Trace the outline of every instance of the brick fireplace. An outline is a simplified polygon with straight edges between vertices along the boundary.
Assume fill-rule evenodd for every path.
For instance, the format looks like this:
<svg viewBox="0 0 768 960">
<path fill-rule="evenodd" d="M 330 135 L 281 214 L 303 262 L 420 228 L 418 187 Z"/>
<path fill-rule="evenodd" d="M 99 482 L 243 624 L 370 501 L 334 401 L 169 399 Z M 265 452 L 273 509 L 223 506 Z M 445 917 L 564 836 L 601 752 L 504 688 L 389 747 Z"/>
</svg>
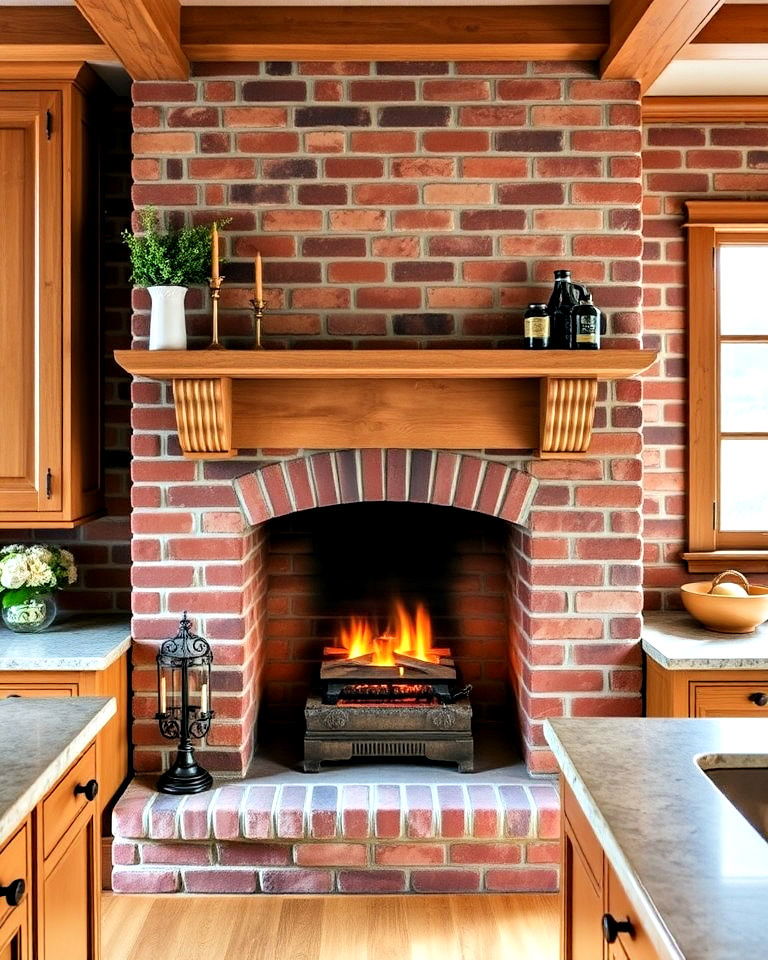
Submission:
<svg viewBox="0 0 768 960">
<path fill-rule="evenodd" d="M 520 450 L 242 450 L 237 460 L 186 461 L 179 451 L 169 385 L 138 380 L 133 386 L 134 761 L 139 774 L 158 771 L 167 759 L 155 724 L 154 653 L 187 608 L 214 649 L 213 693 L 217 718 L 203 751 L 205 764 L 223 779 L 215 794 L 178 803 L 137 781 L 116 812 L 116 889 L 174 890 L 551 889 L 556 883 L 556 792 L 541 776 L 555 770 L 540 729 L 546 716 L 621 715 L 640 713 L 641 539 L 641 383 L 632 380 L 601 384 L 592 445 L 584 459 L 536 460 Z M 138 83 L 134 89 L 134 203 L 197 222 L 229 216 L 222 326 L 226 343 L 246 346 L 252 254 L 262 251 L 269 302 L 265 341 L 270 349 L 517 346 L 522 306 L 546 296 L 555 267 L 570 267 L 608 314 L 610 347 L 640 346 L 640 114 L 636 84 L 597 81 L 589 65 L 553 63 L 268 63 L 199 65 L 191 83 Z M 493 591 L 478 579 L 462 595 L 464 630 L 495 653 L 481 663 L 511 731 L 521 739 L 527 771 L 519 782 L 422 779 L 336 785 L 299 776 L 274 786 L 243 779 L 253 758 L 260 708 L 290 703 L 290 686 L 305 684 L 312 641 L 301 605 L 302 552 L 286 550 L 289 535 L 326 507 L 349 517 L 368 501 L 442 510 L 447 522 L 495 524 L 501 542 L 482 561 L 496 578 Z M 188 298 L 193 343 L 203 344 L 209 324 L 206 302 L 193 290 Z M 135 292 L 134 346 L 146 347 L 148 300 Z"/>
</svg>

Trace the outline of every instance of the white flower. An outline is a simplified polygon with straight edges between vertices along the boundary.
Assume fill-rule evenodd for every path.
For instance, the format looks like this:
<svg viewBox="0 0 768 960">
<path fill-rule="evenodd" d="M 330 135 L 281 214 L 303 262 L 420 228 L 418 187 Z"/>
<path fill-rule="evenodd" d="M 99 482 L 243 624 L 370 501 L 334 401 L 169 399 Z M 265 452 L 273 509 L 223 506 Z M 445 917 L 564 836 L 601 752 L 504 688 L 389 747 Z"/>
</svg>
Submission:
<svg viewBox="0 0 768 960">
<path fill-rule="evenodd" d="M 46 547 L 41 545 L 32 545 L 28 551 L 28 555 L 38 561 L 49 566 L 54 562 L 54 555 L 52 551 Z"/>
<path fill-rule="evenodd" d="M 28 571 L 26 586 L 32 587 L 43 586 L 56 586 L 56 578 L 50 566 L 46 563 L 34 556 L 30 556 L 27 563 Z"/>
<path fill-rule="evenodd" d="M 7 556 L 1 565 L 0 576 L 0 585 L 7 589 L 17 589 L 26 585 L 29 570 L 27 561 L 25 556 L 21 554 Z"/>
</svg>

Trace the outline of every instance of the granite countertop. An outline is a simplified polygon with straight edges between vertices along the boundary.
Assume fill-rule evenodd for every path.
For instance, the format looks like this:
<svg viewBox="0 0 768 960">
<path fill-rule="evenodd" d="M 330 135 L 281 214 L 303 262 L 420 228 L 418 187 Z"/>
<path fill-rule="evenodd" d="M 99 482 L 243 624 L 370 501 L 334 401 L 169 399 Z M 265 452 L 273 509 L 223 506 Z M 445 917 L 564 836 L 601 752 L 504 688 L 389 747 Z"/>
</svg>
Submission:
<svg viewBox="0 0 768 960">
<path fill-rule="evenodd" d="M 664 668 L 675 670 L 712 670 L 719 669 L 740 670 L 768 670 L 768 623 L 762 625 L 752 634 L 745 635 L 717 633 L 706 629 L 685 612 L 658 612 L 645 614 L 642 647 L 646 654 Z"/>
<path fill-rule="evenodd" d="M 130 633 L 130 619 L 125 615 L 109 616 L 83 616 L 64 619 L 45 632 L 37 634 L 17 634 L 5 628 L 0 629 L 0 671 L 73 671 L 104 670 L 129 649 L 131 640 Z"/>
<path fill-rule="evenodd" d="M 0 699 L 0 845 L 5 841 L 116 712 L 116 701 L 112 698 L 88 698 Z"/>
<path fill-rule="evenodd" d="M 546 721 L 544 733 L 567 780 L 592 826 L 662 960 L 728 960 L 765 957 L 768 934 L 768 844 L 714 786 L 697 764 L 697 758 L 707 767 L 768 766 L 768 723 L 763 719 L 563 718 Z"/>
</svg>

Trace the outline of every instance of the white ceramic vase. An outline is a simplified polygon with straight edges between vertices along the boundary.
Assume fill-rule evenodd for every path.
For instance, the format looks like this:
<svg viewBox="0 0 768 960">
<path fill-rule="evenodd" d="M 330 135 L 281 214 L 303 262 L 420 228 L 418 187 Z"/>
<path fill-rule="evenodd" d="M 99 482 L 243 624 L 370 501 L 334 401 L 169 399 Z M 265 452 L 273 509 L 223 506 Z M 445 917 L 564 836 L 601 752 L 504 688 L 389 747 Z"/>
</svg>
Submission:
<svg viewBox="0 0 768 960">
<path fill-rule="evenodd" d="M 151 300 L 149 350 L 186 350 L 187 342 L 184 303 L 187 291 L 186 287 L 180 286 L 165 285 L 147 287 Z"/>
</svg>

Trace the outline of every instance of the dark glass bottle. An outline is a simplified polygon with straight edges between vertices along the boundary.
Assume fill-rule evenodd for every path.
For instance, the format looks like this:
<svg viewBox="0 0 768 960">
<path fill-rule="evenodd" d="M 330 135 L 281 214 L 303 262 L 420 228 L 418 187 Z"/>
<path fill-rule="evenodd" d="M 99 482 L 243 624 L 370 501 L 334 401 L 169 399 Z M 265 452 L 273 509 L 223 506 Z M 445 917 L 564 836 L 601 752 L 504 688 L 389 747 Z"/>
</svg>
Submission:
<svg viewBox="0 0 768 960">
<path fill-rule="evenodd" d="M 547 306 L 551 322 L 550 344 L 555 349 L 571 349 L 573 344 L 572 321 L 572 310 L 586 292 L 586 288 L 572 282 L 570 270 L 557 270 L 553 273 L 555 278 L 554 287 Z"/>
<path fill-rule="evenodd" d="M 599 349 L 601 332 L 601 311 L 593 304 L 591 292 L 585 291 L 581 302 L 572 309 L 573 349 Z"/>
<path fill-rule="evenodd" d="M 524 314 L 524 346 L 528 349 L 539 350 L 550 348 L 550 316 L 545 303 L 531 303 Z"/>
</svg>

